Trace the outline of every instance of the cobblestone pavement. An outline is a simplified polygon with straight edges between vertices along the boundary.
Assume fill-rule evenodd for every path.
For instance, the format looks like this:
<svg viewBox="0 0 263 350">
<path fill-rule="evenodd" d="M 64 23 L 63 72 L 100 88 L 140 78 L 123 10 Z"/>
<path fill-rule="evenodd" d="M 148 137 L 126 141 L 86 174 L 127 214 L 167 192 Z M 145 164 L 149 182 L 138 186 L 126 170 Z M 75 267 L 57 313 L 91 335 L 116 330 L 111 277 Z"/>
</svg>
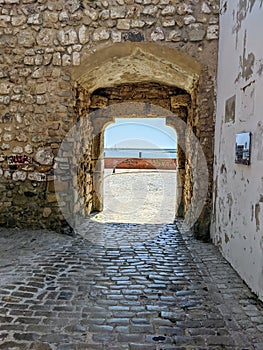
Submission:
<svg viewBox="0 0 263 350">
<path fill-rule="evenodd" d="M 212 244 L 195 241 L 181 222 L 164 225 L 103 224 L 94 222 L 83 227 L 75 237 L 67 236 L 45 231 L 0 230 L 1 255 L 0 260 L 1 293 L 0 300 L 0 349 L 70 350 L 79 349 L 141 350 L 204 349 L 263 349 L 263 310 L 262 306 Z"/>
</svg>

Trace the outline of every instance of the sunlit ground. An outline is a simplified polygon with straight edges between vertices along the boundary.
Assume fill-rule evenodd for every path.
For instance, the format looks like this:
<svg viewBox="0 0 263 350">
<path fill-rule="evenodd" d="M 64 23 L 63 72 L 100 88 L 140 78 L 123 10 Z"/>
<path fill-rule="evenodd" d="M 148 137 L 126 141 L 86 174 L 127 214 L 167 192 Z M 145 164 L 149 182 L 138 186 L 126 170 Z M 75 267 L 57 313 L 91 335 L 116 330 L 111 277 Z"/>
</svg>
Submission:
<svg viewBox="0 0 263 350">
<path fill-rule="evenodd" d="M 170 170 L 139 170 L 133 169 L 131 170 L 117 169 L 114 175 L 111 169 L 106 169 L 104 180 L 104 211 L 94 216 L 93 219 L 99 222 L 132 223 L 143 224 L 158 224 L 171 223 L 174 221 L 175 213 L 176 171 Z"/>
</svg>

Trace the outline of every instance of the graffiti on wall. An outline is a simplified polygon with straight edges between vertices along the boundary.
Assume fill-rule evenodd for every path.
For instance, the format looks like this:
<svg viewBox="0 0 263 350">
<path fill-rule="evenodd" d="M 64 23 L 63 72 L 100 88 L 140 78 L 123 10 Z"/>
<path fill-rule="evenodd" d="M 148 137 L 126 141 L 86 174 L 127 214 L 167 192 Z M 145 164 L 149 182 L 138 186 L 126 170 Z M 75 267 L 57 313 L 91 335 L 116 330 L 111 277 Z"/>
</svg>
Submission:
<svg viewBox="0 0 263 350">
<path fill-rule="evenodd" d="M 32 158 L 26 155 L 10 155 L 12 156 L 8 156 L 7 159 L 9 165 L 18 164 L 28 164 L 32 163 Z"/>
</svg>

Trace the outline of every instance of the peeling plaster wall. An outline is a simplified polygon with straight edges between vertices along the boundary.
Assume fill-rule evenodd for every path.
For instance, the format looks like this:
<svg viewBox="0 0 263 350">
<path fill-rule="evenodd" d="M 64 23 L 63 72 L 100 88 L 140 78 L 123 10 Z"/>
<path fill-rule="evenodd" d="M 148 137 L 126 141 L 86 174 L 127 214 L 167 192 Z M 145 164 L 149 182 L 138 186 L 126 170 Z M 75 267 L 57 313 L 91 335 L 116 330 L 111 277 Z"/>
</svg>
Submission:
<svg viewBox="0 0 263 350">
<path fill-rule="evenodd" d="M 224 255 L 256 294 L 263 300 L 263 112 L 263 100 L 262 96 L 263 86 L 263 49 L 262 42 L 258 39 L 263 30 L 263 1 L 234 0 L 236 1 L 221 1 L 220 32 L 219 49 L 217 109 L 215 139 L 214 190 L 214 211 L 211 229 L 213 242 L 220 247 Z M 235 164 L 235 134 L 242 132 L 252 132 L 252 149 L 250 166 Z"/>
</svg>

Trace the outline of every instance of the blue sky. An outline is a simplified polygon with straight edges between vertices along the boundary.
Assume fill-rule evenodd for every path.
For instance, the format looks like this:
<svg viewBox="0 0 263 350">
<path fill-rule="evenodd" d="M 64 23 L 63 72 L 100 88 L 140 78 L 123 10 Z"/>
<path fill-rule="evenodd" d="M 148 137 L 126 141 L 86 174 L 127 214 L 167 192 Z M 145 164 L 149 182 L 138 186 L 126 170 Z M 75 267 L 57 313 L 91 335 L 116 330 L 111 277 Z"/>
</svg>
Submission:
<svg viewBox="0 0 263 350">
<path fill-rule="evenodd" d="M 142 149 L 153 148 L 176 148 L 176 133 L 172 128 L 165 125 L 165 118 L 116 118 L 114 123 L 107 127 L 105 131 L 105 141 L 104 148 L 112 148 L 116 147 L 121 148 L 138 148 Z"/>
<path fill-rule="evenodd" d="M 250 134 L 248 132 L 244 133 L 236 134 L 236 144 L 239 145 L 244 145 L 246 149 L 247 148 L 248 148 L 250 144 Z"/>
</svg>

